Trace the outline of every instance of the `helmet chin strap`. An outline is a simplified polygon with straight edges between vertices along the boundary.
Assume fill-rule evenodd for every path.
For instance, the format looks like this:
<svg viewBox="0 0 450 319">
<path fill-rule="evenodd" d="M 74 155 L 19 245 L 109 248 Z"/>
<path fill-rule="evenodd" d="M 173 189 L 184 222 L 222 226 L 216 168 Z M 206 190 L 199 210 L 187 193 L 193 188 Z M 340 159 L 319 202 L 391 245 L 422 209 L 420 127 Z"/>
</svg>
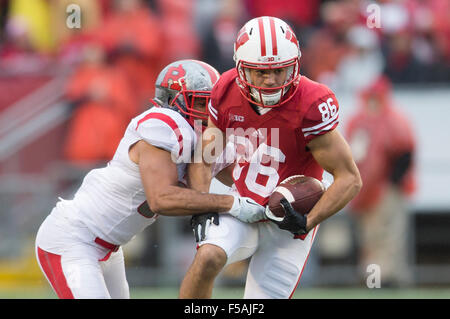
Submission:
<svg viewBox="0 0 450 319">
<path fill-rule="evenodd" d="M 261 96 L 256 88 L 251 88 L 251 95 L 256 102 L 261 103 L 261 102 L 266 106 L 271 106 L 276 104 L 280 102 L 281 99 L 288 90 L 289 90 L 290 86 L 279 90 L 278 92 L 271 94 L 267 94 L 261 93 Z M 273 109 L 269 107 L 258 107 L 258 109 L 271 110 L 269 109 Z M 260 96 L 261 98 L 262 96 L 262 102 L 261 100 Z M 263 112 L 266 113 L 267 111 Z"/>
<path fill-rule="evenodd" d="M 279 92 L 272 94 L 261 94 L 262 96 L 264 106 L 265 105 L 273 105 L 277 103 L 281 97 L 281 89 Z M 257 105 L 255 105 L 255 106 L 257 110 L 260 115 L 263 115 L 267 113 L 273 109 L 269 107 L 264 107 Z M 260 96 L 257 89 L 251 88 L 252 92 L 251 94 L 255 101 L 259 103 L 261 103 Z"/>
<path fill-rule="evenodd" d="M 267 94 L 261 93 L 261 97 L 257 89 L 253 88 L 251 88 L 251 94 L 253 98 L 254 98 L 256 102 L 261 103 L 261 102 L 265 105 L 269 106 L 277 104 L 280 101 L 282 94 L 281 95 L 282 90 L 279 90 L 279 91 L 272 94 Z M 260 96 L 261 98 L 262 96 L 262 102 L 261 100 Z"/>
</svg>

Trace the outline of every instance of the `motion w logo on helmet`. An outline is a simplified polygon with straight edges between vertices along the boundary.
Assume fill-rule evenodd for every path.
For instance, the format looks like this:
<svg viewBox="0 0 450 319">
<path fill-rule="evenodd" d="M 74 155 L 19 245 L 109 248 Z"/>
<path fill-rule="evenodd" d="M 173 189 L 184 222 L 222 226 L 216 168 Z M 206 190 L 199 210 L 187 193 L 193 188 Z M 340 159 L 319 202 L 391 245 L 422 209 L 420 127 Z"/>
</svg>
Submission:
<svg viewBox="0 0 450 319">
<path fill-rule="evenodd" d="M 186 75 L 186 72 L 181 64 L 180 65 L 176 67 L 174 66 L 169 68 L 161 84 L 162 87 L 166 87 L 173 90 L 179 91 L 182 89 L 180 80 Z"/>
<path fill-rule="evenodd" d="M 290 26 L 286 31 L 286 39 L 290 41 L 296 45 L 298 46 L 298 41 L 295 35 L 291 29 L 290 30 Z"/>
<path fill-rule="evenodd" d="M 235 50 L 236 50 L 241 46 L 246 43 L 249 39 L 249 36 L 246 31 L 245 27 L 242 27 L 237 36 L 237 39 L 235 43 Z"/>
</svg>

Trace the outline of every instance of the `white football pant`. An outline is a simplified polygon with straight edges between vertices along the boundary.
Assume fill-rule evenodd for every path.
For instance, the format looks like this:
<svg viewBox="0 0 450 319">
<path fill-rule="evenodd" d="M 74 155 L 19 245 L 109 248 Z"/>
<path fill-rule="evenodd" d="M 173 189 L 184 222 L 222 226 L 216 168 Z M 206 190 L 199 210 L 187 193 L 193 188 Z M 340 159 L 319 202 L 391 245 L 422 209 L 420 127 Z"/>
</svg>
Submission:
<svg viewBox="0 0 450 319">
<path fill-rule="evenodd" d="M 36 256 L 40 267 L 53 289 L 59 298 L 94 299 L 112 298 L 116 299 L 123 298 L 129 298 L 129 289 L 125 274 L 124 258 L 122 248 L 114 252 L 94 242 L 95 236 L 81 223 L 73 220 L 69 220 L 56 214 L 50 214 L 40 227 L 36 239 Z"/>
</svg>

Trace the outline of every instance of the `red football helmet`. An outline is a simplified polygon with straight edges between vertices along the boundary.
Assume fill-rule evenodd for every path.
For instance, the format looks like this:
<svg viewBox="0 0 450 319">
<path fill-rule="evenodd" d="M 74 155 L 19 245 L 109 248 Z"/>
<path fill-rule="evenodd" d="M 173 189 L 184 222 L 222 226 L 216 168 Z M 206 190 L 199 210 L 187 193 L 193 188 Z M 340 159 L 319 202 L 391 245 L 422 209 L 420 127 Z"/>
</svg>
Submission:
<svg viewBox="0 0 450 319">
<path fill-rule="evenodd" d="M 211 91 L 213 86 L 220 77 L 218 71 L 207 63 L 195 60 L 180 60 L 167 65 L 159 74 L 156 81 L 155 96 L 154 101 L 160 106 L 172 108 L 184 116 L 193 127 L 196 118 L 204 121 L 208 121 L 208 113 L 206 108 L 209 102 Z M 196 101 L 200 101 L 204 102 L 200 104 L 205 106 L 204 110 L 195 107 Z"/>
<path fill-rule="evenodd" d="M 237 82 L 244 97 L 252 103 L 262 107 L 277 107 L 288 101 L 294 94 L 298 87 L 298 82 L 300 77 L 299 70 L 301 53 L 297 39 L 290 26 L 283 21 L 275 17 L 263 16 L 251 20 L 246 23 L 238 33 L 234 46 L 234 57 L 238 74 Z M 283 85 L 278 87 L 266 88 L 257 86 L 251 83 L 250 74 L 250 69 L 254 69 L 265 70 L 278 68 L 287 68 L 287 76 Z"/>
</svg>

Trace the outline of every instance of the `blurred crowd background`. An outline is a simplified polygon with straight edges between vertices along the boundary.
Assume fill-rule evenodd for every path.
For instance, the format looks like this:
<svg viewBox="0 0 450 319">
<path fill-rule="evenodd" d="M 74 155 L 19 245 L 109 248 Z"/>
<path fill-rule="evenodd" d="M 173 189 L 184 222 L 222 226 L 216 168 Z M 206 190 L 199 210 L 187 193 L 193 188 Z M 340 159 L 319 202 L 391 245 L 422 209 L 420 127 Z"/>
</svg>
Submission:
<svg viewBox="0 0 450 319">
<path fill-rule="evenodd" d="M 450 284 L 450 277 L 443 269 L 450 263 L 449 240 L 438 228 L 449 224 L 450 206 L 442 194 L 443 179 L 448 175 L 448 130 L 436 121 L 449 117 L 450 55 L 450 0 L 337 0 L 94 0 L 0 0 L 0 286 L 45 284 L 34 260 L 34 236 L 40 224 L 56 202 L 58 196 L 69 198 L 80 184 L 83 176 L 90 168 L 101 166 L 111 158 L 129 120 L 149 107 L 148 101 L 153 95 L 156 76 L 165 64 L 180 59 L 200 59 L 212 65 L 221 73 L 233 67 L 233 43 L 238 31 L 249 18 L 265 15 L 276 16 L 288 22 L 295 30 L 301 46 L 301 74 L 328 86 L 336 92 L 341 108 L 341 126 L 344 133 L 349 118 L 360 103 L 361 92 L 375 92 L 404 110 L 415 136 L 410 143 L 415 160 L 407 167 L 416 170 L 416 186 L 405 191 L 405 197 L 411 198 L 405 230 L 408 265 L 413 266 L 411 284 Z M 195 253 L 195 244 L 186 219 L 162 218 L 131 243 L 127 249 L 130 285 L 177 284 Z M 362 279 L 355 275 L 359 257 L 358 238 L 353 226 L 355 219 L 349 208 L 324 225 L 302 281 L 303 285 L 360 285 Z M 223 284 L 243 283 L 245 262 L 223 273 Z M 81 8 L 81 27 L 74 27 L 72 3 Z M 365 185 L 385 183 L 376 178 Z M 432 188 L 421 189 L 427 181 Z M 425 126 L 425 131 L 418 131 L 418 126 Z"/>
</svg>

